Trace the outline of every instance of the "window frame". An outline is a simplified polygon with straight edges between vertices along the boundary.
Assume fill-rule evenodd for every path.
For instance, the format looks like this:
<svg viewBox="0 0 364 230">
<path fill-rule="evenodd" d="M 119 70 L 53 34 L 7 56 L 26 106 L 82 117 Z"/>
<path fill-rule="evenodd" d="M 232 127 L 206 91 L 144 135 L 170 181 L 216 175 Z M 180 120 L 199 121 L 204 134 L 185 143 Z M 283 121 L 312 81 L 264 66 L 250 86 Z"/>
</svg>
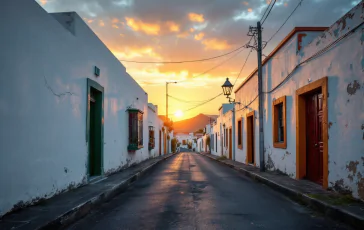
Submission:
<svg viewBox="0 0 364 230">
<path fill-rule="evenodd" d="M 242 133 L 243 135 L 242 128 L 242 118 L 240 118 L 239 120 L 238 118 L 237 124 L 238 128 L 237 131 L 237 135 L 238 143 L 237 141 L 238 147 L 239 149 L 243 149 L 243 137 Z M 240 121 L 240 126 L 239 124 Z"/>
<path fill-rule="evenodd" d="M 148 149 L 151 150 L 155 148 L 155 128 L 153 126 L 149 126 L 148 128 L 149 134 L 149 138 Z"/>
<path fill-rule="evenodd" d="M 279 148 L 286 149 L 287 147 L 287 134 L 286 129 L 287 131 L 286 112 L 286 96 L 283 96 L 273 101 L 272 108 L 272 118 L 273 146 L 275 148 Z M 278 126 L 278 120 L 279 118 L 278 113 L 278 109 L 281 104 L 282 106 L 282 113 L 283 133 L 283 141 L 278 141 L 278 131 L 279 133 Z"/>
<path fill-rule="evenodd" d="M 126 111 L 128 111 L 129 127 L 128 125 L 129 130 L 128 131 L 129 135 L 128 136 L 128 151 L 135 151 L 140 149 L 143 148 L 143 128 L 144 130 L 143 123 L 143 112 L 140 110 L 132 108 L 131 108 Z"/>
</svg>

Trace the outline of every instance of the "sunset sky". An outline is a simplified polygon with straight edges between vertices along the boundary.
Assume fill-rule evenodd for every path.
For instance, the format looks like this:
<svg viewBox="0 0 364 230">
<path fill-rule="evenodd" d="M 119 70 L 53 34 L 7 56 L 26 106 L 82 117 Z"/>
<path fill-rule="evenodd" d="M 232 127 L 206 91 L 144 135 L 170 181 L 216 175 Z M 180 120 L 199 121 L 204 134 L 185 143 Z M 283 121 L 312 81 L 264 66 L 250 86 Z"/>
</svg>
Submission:
<svg viewBox="0 0 364 230">
<path fill-rule="evenodd" d="M 76 11 L 113 53 L 118 59 L 140 61 L 178 61 L 199 59 L 219 55 L 230 51 L 246 43 L 249 38 L 247 34 L 250 25 L 255 26 L 269 3 L 270 0 L 119 0 L 37 0 L 42 7 L 49 12 Z M 179 81 L 169 86 L 169 95 L 182 100 L 169 99 L 169 113 L 173 114 L 178 110 L 184 111 L 197 105 L 202 101 L 213 97 L 222 92 L 221 86 L 228 76 L 233 84 L 249 51 L 244 48 L 241 53 L 217 68 L 205 74 L 199 75 L 235 54 L 210 61 L 179 64 L 141 64 L 122 62 L 131 76 L 145 89 L 149 96 L 149 101 L 159 106 L 159 114 L 165 114 L 165 81 Z M 304 0 L 302 4 L 278 34 L 267 46 L 263 53 L 267 55 L 295 26 L 329 26 L 359 2 L 359 0 Z M 278 0 L 263 27 L 263 40 L 267 40 L 281 25 L 296 6 L 300 0 Z M 208 114 L 217 114 L 221 103 L 226 103 L 227 99 L 222 96 L 204 105 L 186 112 L 180 119 L 171 115 L 173 120 L 185 119 L 201 113 Z M 238 85 L 257 65 L 257 54 L 253 52 L 237 83 Z"/>
</svg>

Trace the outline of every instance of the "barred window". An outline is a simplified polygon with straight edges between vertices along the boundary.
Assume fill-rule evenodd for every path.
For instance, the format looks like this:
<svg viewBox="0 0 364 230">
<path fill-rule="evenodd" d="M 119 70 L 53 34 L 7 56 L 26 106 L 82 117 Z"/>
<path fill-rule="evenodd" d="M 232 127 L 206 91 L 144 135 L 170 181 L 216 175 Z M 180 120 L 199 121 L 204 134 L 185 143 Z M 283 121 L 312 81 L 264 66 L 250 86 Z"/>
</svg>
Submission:
<svg viewBox="0 0 364 230">
<path fill-rule="evenodd" d="M 143 148 L 143 114 L 140 110 L 134 109 L 130 109 L 128 110 L 129 114 L 129 141 L 128 150 L 133 151 Z"/>
</svg>

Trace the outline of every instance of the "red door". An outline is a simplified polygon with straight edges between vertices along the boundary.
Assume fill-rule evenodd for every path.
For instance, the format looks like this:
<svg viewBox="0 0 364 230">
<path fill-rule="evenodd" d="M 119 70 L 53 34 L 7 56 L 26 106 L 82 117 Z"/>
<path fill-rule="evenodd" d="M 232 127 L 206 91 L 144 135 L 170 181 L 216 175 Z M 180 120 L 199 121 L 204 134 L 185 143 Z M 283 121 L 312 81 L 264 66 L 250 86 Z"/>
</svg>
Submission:
<svg viewBox="0 0 364 230">
<path fill-rule="evenodd" d="M 306 177 L 310 180 L 317 183 L 322 184 L 323 178 L 323 150 L 322 127 L 322 120 L 323 116 L 322 105 L 322 96 L 321 92 L 317 92 L 308 96 L 307 95 L 306 106 L 306 139 L 307 161 L 306 168 L 307 172 Z"/>
</svg>

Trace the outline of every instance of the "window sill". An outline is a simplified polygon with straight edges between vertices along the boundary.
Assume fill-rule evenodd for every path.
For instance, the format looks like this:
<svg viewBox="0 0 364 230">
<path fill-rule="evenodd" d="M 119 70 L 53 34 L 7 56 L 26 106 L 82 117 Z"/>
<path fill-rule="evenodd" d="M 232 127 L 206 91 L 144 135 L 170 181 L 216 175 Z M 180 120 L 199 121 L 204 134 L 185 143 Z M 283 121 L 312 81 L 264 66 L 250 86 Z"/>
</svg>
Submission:
<svg viewBox="0 0 364 230">
<path fill-rule="evenodd" d="M 274 142 L 273 145 L 274 148 L 278 148 L 285 149 L 287 148 L 287 146 L 286 142 Z"/>
<path fill-rule="evenodd" d="M 135 151 L 140 149 L 143 148 L 143 145 L 141 145 L 129 144 L 128 147 L 128 151 Z"/>
</svg>

